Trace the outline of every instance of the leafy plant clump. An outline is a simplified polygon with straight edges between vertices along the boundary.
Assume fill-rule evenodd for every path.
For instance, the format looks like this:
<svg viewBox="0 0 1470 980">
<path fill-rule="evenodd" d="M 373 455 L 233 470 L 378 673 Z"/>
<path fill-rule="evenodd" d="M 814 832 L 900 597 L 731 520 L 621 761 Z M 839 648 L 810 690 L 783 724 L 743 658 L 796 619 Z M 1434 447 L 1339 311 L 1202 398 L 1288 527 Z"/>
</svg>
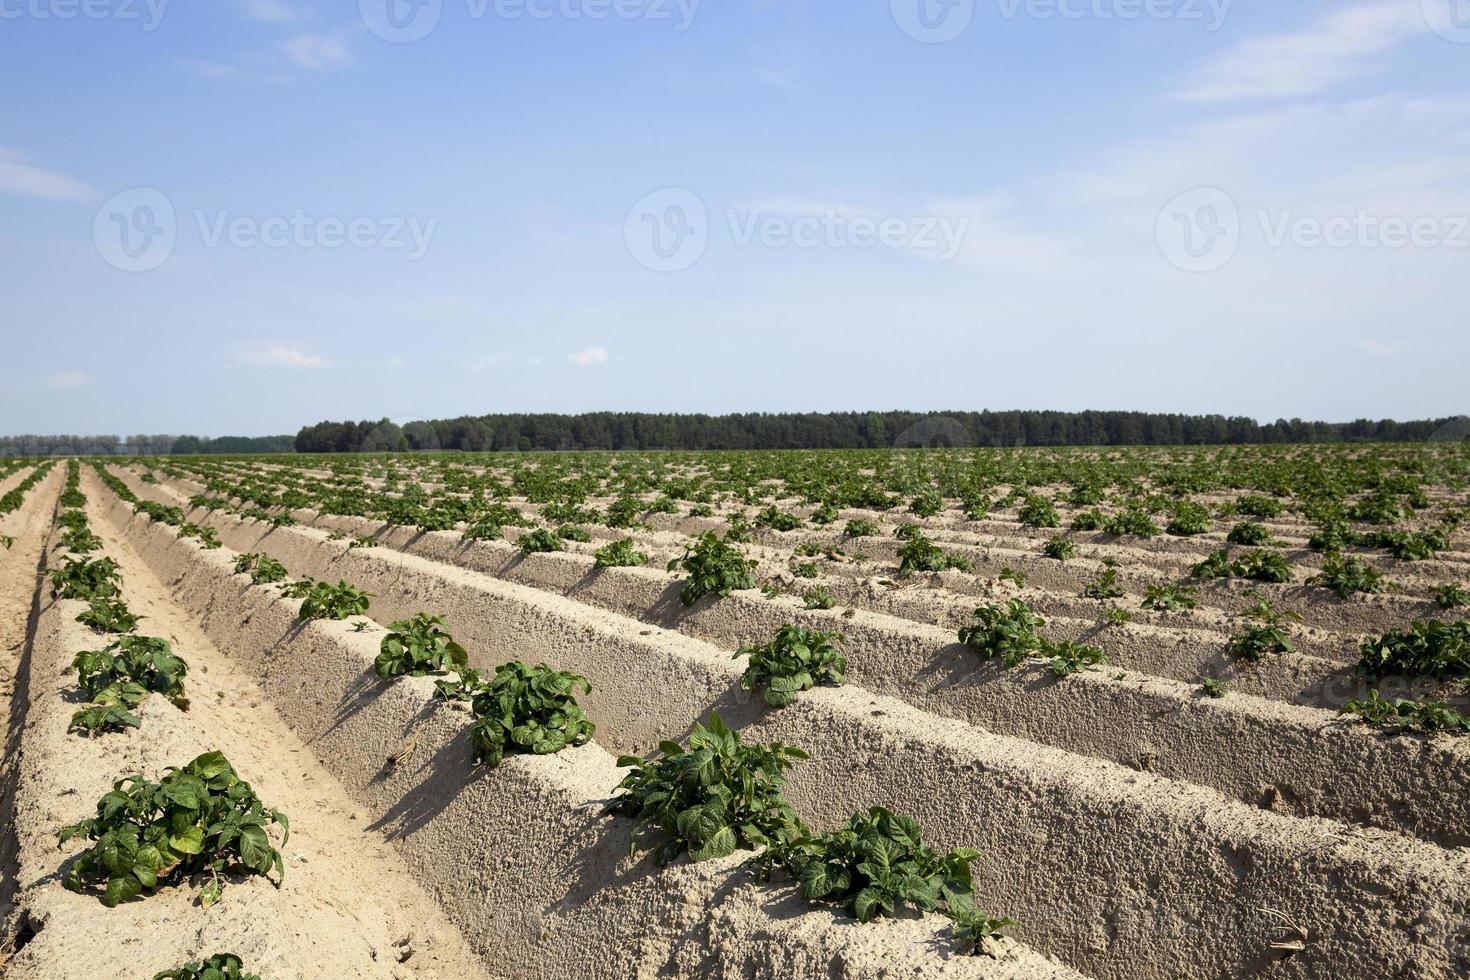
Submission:
<svg viewBox="0 0 1470 980">
<path fill-rule="evenodd" d="M 517 543 L 522 554 L 527 555 L 539 553 L 546 553 L 559 552 L 564 550 L 562 539 L 556 532 L 546 528 L 541 528 L 529 532 L 520 536 Z"/>
<path fill-rule="evenodd" d="M 97 803 L 97 816 L 63 828 L 58 835 L 59 847 L 76 836 L 95 842 L 69 867 L 62 884 L 78 893 L 99 888 L 103 904 L 111 907 L 163 885 L 179 883 L 198 873 L 210 876 L 199 898 L 206 908 L 220 900 L 226 876 L 240 874 L 277 875 L 277 887 L 285 876 L 281 853 L 272 845 L 268 830 L 272 824 L 281 826 L 283 847 L 289 838 L 289 823 L 283 812 L 267 809 L 219 751 L 202 755 L 182 768 L 170 767 L 157 784 L 137 775 L 120 780 Z"/>
<path fill-rule="evenodd" d="M 1015 667 L 1031 656 L 1040 654 L 1046 647 L 1046 642 L 1036 630 L 1045 626 L 1045 620 L 1034 614 L 1021 599 L 1012 599 L 1004 606 L 988 605 L 975 609 L 978 624 L 959 628 L 959 641 L 979 653 L 986 660 L 999 658 L 1007 668 Z"/>
<path fill-rule="evenodd" d="M 1460 607 L 1470 606 L 1470 592 L 1457 584 L 1450 584 L 1437 588 L 1433 593 L 1433 598 L 1436 604 L 1442 609 L 1447 610 Z"/>
<path fill-rule="evenodd" d="M 1289 583 L 1292 579 L 1292 574 L 1285 556 L 1278 552 L 1262 550 L 1255 550 L 1245 554 L 1235 561 L 1232 567 L 1232 574 L 1237 577 L 1274 583 Z"/>
<path fill-rule="evenodd" d="M 342 620 L 355 616 L 364 615 L 368 610 L 373 594 L 361 591 L 349 583 L 340 580 L 335 586 L 323 581 L 309 583 L 297 618 L 303 620 Z"/>
<path fill-rule="evenodd" d="M 1268 528 L 1261 524 L 1250 522 L 1241 522 L 1232 527 L 1226 538 L 1228 543 L 1250 546 L 1262 546 L 1272 544 L 1273 538 Z"/>
<path fill-rule="evenodd" d="M 778 844 L 760 857 L 757 864 L 767 872 L 774 867 L 785 867 L 800 884 L 801 894 L 807 901 L 839 903 L 860 922 L 868 922 L 882 915 L 896 916 L 905 905 L 921 913 L 943 908 L 952 909 L 973 925 L 978 925 L 969 913 L 974 909 L 971 865 L 979 856 L 978 851 L 962 847 L 942 856 L 924 844 L 918 822 L 878 806 L 854 815 L 842 829 Z"/>
<path fill-rule="evenodd" d="M 896 551 L 900 560 L 899 577 L 905 577 L 916 571 L 929 572 L 940 572 L 952 569 L 969 572 L 973 570 L 973 564 L 962 556 L 942 549 L 921 532 L 913 535 Z"/>
<path fill-rule="evenodd" d="M 873 521 L 861 518 L 856 518 L 848 521 L 843 532 L 847 537 L 864 537 L 875 536 L 878 532 L 878 527 Z"/>
<path fill-rule="evenodd" d="M 95 598 L 112 598 L 120 595 L 121 579 L 117 564 L 110 558 L 89 559 L 66 557 L 61 567 L 49 571 L 53 598 L 90 601 Z"/>
<path fill-rule="evenodd" d="M 1418 677 L 1459 678 L 1470 677 L 1470 621 L 1451 623 L 1434 620 L 1427 623 L 1417 622 L 1404 629 L 1390 631 L 1377 638 L 1367 637 L 1360 643 L 1360 659 L 1356 669 L 1360 675 L 1371 678 L 1400 674 Z"/>
<path fill-rule="evenodd" d="M 1218 549 L 1191 569 L 1191 576 L 1197 579 L 1225 578 L 1229 577 L 1250 579 L 1275 583 L 1286 583 L 1292 580 L 1290 566 L 1285 557 L 1278 552 L 1262 550 L 1251 551 L 1233 560 L 1227 549 Z"/>
<path fill-rule="evenodd" d="M 740 551 L 711 532 L 706 532 L 693 543 L 686 545 L 683 556 L 671 560 L 668 566 L 669 572 L 681 568 L 689 575 L 680 593 L 681 602 L 689 607 L 706 595 L 715 594 L 723 598 L 734 591 L 755 588 L 753 570 L 758 562 L 744 558 Z"/>
<path fill-rule="evenodd" d="M 288 571 L 282 563 L 266 555 L 253 553 L 240 555 L 237 559 L 234 568 L 236 574 L 249 574 L 254 584 L 258 585 L 284 582 L 288 577 Z"/>
<path fill-rule="evenodd" d="M 1095 646 L 1078 644 L 1070 640 L 1047 644 L 1046 652 L 1050 657 L 1050 670 L 1056 678 L 1064 678 L 1080 671 L 1107 663 L 1107 657 L 1103 650 Z"/>
<path fill-rule="evenodd" d="M 1045 498 L 1037 495 L 1029 495 L 1018 513 L 1018 520 L 1023 526 L 1041 528 L 1054 528 L 1060 526 L 1060 519 L 1054 504 Z"/>
<path fill-rule="evenodd" d="M 1076 556 L 1076 547 L 1073 542 L 1058 536 L 1054 536 L 1043 545 L 1043 554 L 1050 558 L 1064 562 Z"/>
<path fill-rule="evenodd" d="M 805 629 L 787 623 L 778 629 L 774 640 L 760 645 L 742 646 L 733 658 L 749 657 L 750 661 L 740 680 L 740 687 L 748 692 L 764 687 L 763 698 L 768 705 L 779 708 L 787 706 L 795 700 L 796 694 L 822 684 L 841 686 L 844 682 L 848 662 L 837 653 L 835 644 L 842 640 L 841 634 Z"/>
<path fill-rule="evenodd" d="M 1099 511 L 1095 509 L 1081 512 L 1075 515 L 1070 525 L 1070 529 L 1076 531 L 1094 531 L 1101 530 L 1106 522 L 1106 517 Z"/>
<path fill-rule="evenodd" d="M 1334 556 L 1324 558 L 1320 573 L 1307 578 L 1307 584 L 1332 590 L 1340 599 L 1345 599 L 1355 593 L 1382 593 L 1387 587 L 1383 575 L 1354 556 Z"/>
<path fill-rule="evenodd" d="M 499 666 L 489 682 L 483 682 L 477 672 L 462 668 L 456 681 L 438 682 L 440 696 L 468 700 L 476 720 L 470 731 L 474 765 L 499 766 L 507 753 L 548 755 L 589 742 L 597 730 L 576 700 L 577 693 L 591 693 L 590 681 L 579 675 L 558 671 L 544 664 L 531 667 L 519 661 Z"/>
<path fill-rule="evenodd" d="M 801 594 L 801 598 L 806 609 L 811 610 L 829 610 L 837 606 L 837 599 L 826 586 L 818 585 Z"/>
<path fill-rule="evenodd" d="M 635 549 L 633 538 L 625 538 L 605 545 L 594 552 L 595 567 L 601 568 L 614 567 L 636 567 L 646 565 L 649 559 L 647 555 Z"/>
<path fill-rule="evenodd" d="M 132 614 L 126 605 L 118 598 L 97 598 L 90 601 L 89 607 L 76 617 L 76 621 L 99 633 L 122 634 L 133 633 L 142 617 Z"/>
<path fill-rule="evenodd" d="M 170 642 L 158 637 L 126 635 L 100 651 L 83 651 L 75 655 L 71 666 L 78 671 L 78 685 L 89 698 L 96 700 L 111 686 L 125 682 L 131 682 L 140 686 L 144 691 L 162 694 L 180 708 L 188 708 L 188 701 L 184 694 L 184 679 L 188 670 L 187 663 L 173 652 Z"/>
<path fill-rule="evenodd" d="M 774 504 L 769 506 L 757 514 L 756 522 L 759 526 L 778 531 L 788 531 L 798 529 L 804 526 L 802 519 L 792 514 L 781 512 Z"/>
<path fill-rule="evenodd" d="M 1134 507 L 1118 512 L 1108 519 L 1103 528 L 1105 533 L 1116 536 L 1130 535 L 1147 538 L 1157 536 L 1160 532 L 1159 528 L 1145 511 Z"/>
<path fill-rule="evenodd" d="M 1116 568 L 1109 567 L 1103 570 L 1099 576 L 1085 587 L 1081 593 L 1082 597 L 1103 600 L 1122 597 L 1126 592 L 1117 584 L 1118 573 Z"/>
<path fill-rule="evenodd" d="M 674 742 L 660 743 L 660 758 L 648 762 L 633 756 L 619 757 L 618 766 L 630 768 L 608 810 L 634 818 L 642 826 L 652 824 L 669 838 L 654 851 L 654 862 L 666 865 L 685 850 L 694 862 L 727 856 L 742 847 L 757 849 L 797 840 L 805 833 L 783 794 L 784 775 L 794 761 L 809 758 L 803 750 L 777 742 L 766 745 L 747 745 L 715 714 L 711 714 L 708 726 L 695 724 L 687 749 Z"/>
<path fill-rule="evenodd" d="M 463 668 L 468 664 L 467 652 L 444 628 L 445 618 L 418 612 L 412 619 L 393 622 L 380 644 L 380 652 L 375 661 L 375 669 L 379 677 L 385 680 L 400 676 L 424 676 L 456 667 Z"/>
<path fill-rule="evenodd" d="M 1356 715 L 1365 723 L 1384 728 L 1415 732 L 1429 735 L 1444 734 L 1459 736 L 1470 735 L 1470 718 L 1440 701 L 1417 702 L 1404 699 L 1387 700 L 1381 697 L 1378 690 L 1373 689 L 1366 700 L 1350 700 L 1340 711 L 1340 715 Z"/>
<path fill-rule="evenodd" d="M 1294 651 L 1294 646 L 1290 640 L 1285 626 L 1280 623 L 1251 623 L 1246 626 L 1242 632 L 1231 637 L 1227 642 L 1227 651 L 1233 655 L 1252 662 L 1258 662 L 1267 654 L 1285 653 Z"/>
<path fill-rule="evenodd" d="M 1198 604 L 1198 590 L 1191 585 L 1169 585 L 1149 586 L 1146 591 L 1146 595 L 1141 604 L 1144 609 L 1169 612 L 1196 608 Z"/>
<path fill-rule="evenodd" d="M 1208 533 L 1210 526 L 1209 511 L 1200 504 L 1184 501 L 1174 506 L 1172 518 L 1165 528 L 1166 533 L 1176 536 L 1192 536 Z"/>
<path fill-rule="evenodd" d="M 222 953 L 211 956 L 200 962 L 190 962 L 174 969 L 162 971 L 154 975 L 153 980 L 262 980 L 257 974 L 245 972 L 243 962 L 240 957 L 229 953 Z"/>
</svg>

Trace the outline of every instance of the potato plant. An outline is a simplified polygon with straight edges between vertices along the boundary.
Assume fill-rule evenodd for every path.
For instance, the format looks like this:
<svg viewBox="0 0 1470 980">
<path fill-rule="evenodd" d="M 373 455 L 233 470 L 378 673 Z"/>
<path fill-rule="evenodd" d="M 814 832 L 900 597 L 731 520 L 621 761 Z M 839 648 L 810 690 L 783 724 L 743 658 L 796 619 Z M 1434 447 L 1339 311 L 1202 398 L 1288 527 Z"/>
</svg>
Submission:
<svg viewBox="0 0 1470 980">
<path fill-rule="evenodd" d="M 362 591 L 342 580 L 335 585 L 324 582 L 311 581 L 306 584 L 302 605 L 298 613 L 298 618 L 303 621 L 318 620 L 344 620 L 354 616 L 364 615 L 368 611 L 373 594 Z"/>
<path fill-rule="evenodd" d="M 738 590 L 751 589 L 757 587 L 752 572 L 758 562 L 746 559 L 735 547 L 708 531 L 691 544 L 686 544 L 683 556 L 670 560 L 668 570 L 682 569 L 688 576 L 680 593 L 681 602 L 686 606 L 691 606 L 704 596 L 713 594 L 723 598 Z"/>
<path fill-rule="evenodd" d="M 970 865 L 980 856 L 978 851 L 961 847 L 942 855 L 925 845 L 918 822 L 878 806 L 853 815 L 842 829 L 817 835 L 806 834 L 793 840 L 777 841 L 758 859 L 758 865 L 767 874 L 777 866 L 789 872 L 800 885 L 801 894 L 807 901 L 839 904 L 861 923 L 882 916 L 897 917 L 907 908 L 919 913 L 952 908 L 967 919 L 973 906 L 973 885 Z"/>
<path fill-rule="evenodd" d="M 1368 698 L 1350 700 L 1338 714 L 1356 716 L 1364 723 L 1391 730 L 1406 731 L 1429 735 L 1444 734 L 1455 736 L 1470 735 L 1470 718 L 1441 701 L 1417 702 L 1405 699 L 1383 700 L 1378 690 L 1370 690 Z"/>
<path fill-rule="evenodd" d="M 380 644 L 380 651 L 375 661 L 375 670 L 379 677 L 385 680 L 401 676 L 426 676 L 431 673 L 466 667 L 468 663 L 467 651 L 444 629 L 445 617 L 418 613 L 412 619 L 393 622 Z"/>
<path fill-rule="evenodd" d="M 794 761 L 809 758 L 803 750 L 777 742 L 766 745 L 747 745 L 713 713 L 707 725 L 695 724 L 686 748 L 674 742 L 662 742 L 657 760 L 647 762 L 634 756 L 620 756 L 618 765 L 629 769 L 608 809 L 635 819 L 641 831 L 651 825 L 667 838 L 653 851 L 656 864 L 667 864 L 686 851 L 693 862 L 728 856 L 741 847 L 758 849 L 800 838 L 804 830 L 783 794 L 784 775 Z"/>
<path fill-rule="evenodd" d="M 61 567 L 48 571 L 53 598 L 90 601 L 95 598 L 114 598 L 120 594 L 121 578 L 117 564 L 110 558 L 87 559 L 66 557 Z"/>
<path fill-rule="evenodd" d="M 988 605 L 975 609 L 977 624 L 960 628 L 958 632 L 959 641 L 979 653 L 984 660 L 1000 659 L 1007 668 L 1015 667 L 1031 656 L 1039 655 L 1046 647 L 1046 642 L 1036 630 L 1045 626 L 1045 620 L 1034 614 L 1022 599 L 1012 599 L 1004 606 Z"/>
<path fill-rule="evenodd" d="M 168 769 L 157 784 L 137 774 L 120 780 L 97 803 L 97 815 L 64 828 L 58 834 L 59 847 L 76 837 L 93 843 L 67 870 L 62 883 L 71 891 L 98 893 L 105 906 L 112 907 L 164 885 L 180 884 L 196 874 L 209 876 L 199 898 L 205 908 L 220 901 L 227 877 L 243 874 L 269 876 L 274 870 L 278 887 L 284 877 L 284 863 L 268 832 L 273 825 L 281 828 L 283 847 L 289 838 L 289 822 L 281 811 L 266 808 L 220 752 L 210 752 L 181 767 Z"/>
<path fill-rule="evenodd" d="M 473 765 L 499 766 L 507 754 L 553 754 L 566 748 L 584 745 L 592 739 L 596 729 L 576 700 L 576 693 L 591 693 L 592 687 L 584 676 L 558 671 L 544 664 L 531 667 L 519 661 L 499 666 L 489 681 L 483 681 L 477 671 L 463 667 L 455 680 L 437 682 L 439 697 L 469 701 L 475 721 L 470 730 Z"/>
<path fill-rule="evenodd" d="M 229 953 L 214 954 L 202 961 L 186 963 L 173 969 L 161 971 L 154 975 L 153 980 L 262 980 L 257 974 L 245 972 L 244 964 L 240 957 Z"/>
<path fill-rule="evenodd" d="M 753 691 L 764 687 L 763 699 L 770 706 L 780 708 L 791 704 L 799 692 L 811 689 L 819 684 L 843 685 L 848 662 L 836 652 L 836 644 L 842 640 L 841 634 L 804 629 L 791 624 L 785 624 L 779 628 L 774 639 L 766 644 L 742 646 L 733 658 L 748 657 L 750 661 L 741 678 L 740 685 L 743 690 Z"/>
<path fill-rule="evenodd" d="M 105 634 L 124 634 L 134 632 L 143 617 L 133 614 L 119 598 L 95 598 L 90 601 L 88 608 L 76 617 L 77 622 L 89 627 L 95 632 Z"/>
<path fill-rule="evenodd" d="M 646 554 L 636 549 L 634 539 L 626 538 L 605 545 L 594 552 L 594 563 L 597 568 L 618 567 L 637 567 L 646 565 L 650 559 Z"/>
<path fill-rule="evenodd" d="M 1388 587 L 1381 573 L 1354 556 L 1330 556 L 1324 559 L 1319 573 L 1308 578 L 1306 583 L 1332 591 L 1341 599 L 1347 599 L 1355 593 L 1373 594 L 1385 591 Z"/>
<path fill-rule="evenodd" d="M 254 584 L 259 585 L 286 582 L 289 573 L 283 564 L 266 555 L 253 553 L 239 555 L 233 568 L 236 574 L 249 574 Z"/>
<path fill-rule="evenodd" d="M 1414 677 L 1470 678 L 1470 621 L 1451 623 L 1434 620 L 1427 623 L 1416 622 L 1404 629 L 1391 630 L 1379 637 L 1365 637 L 1360 646 L 1360 659 L 1355 670 L 1362 676 L 1374 679 L 1392 675 L 1406 675 Z"/>
<path fill-rule="evenodd" d="M 948 570 L 973 571 L 973 564 L 963 556 L 941 549 L 931 540 L 921 533 L 914 533 L 897 551 L 900 562 L 898 573 L 900 577 L 906 577 L 916 572 L 942 572 Z"/>
</svg>

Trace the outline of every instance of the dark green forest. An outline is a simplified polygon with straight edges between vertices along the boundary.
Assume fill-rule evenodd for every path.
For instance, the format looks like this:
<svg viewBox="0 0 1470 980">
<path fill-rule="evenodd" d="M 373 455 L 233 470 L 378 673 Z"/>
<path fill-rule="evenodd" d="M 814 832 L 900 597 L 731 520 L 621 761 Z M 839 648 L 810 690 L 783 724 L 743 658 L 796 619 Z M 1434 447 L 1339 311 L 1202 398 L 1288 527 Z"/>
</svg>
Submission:
<svg viewBox="0 0 1470 980">
<path fill-rule="evenodd" d="M 1161 445 L 1339 442 L 1423 442 L 1452 430 L 1464 438 L 1455 419 L 1398 422 L 1390 420 L 1334 423 L 1281 420 L 1263 425 L 1250 418 L 1106 411 L 892 412 L 706 415 L 609 412 L 578 415 L 504 414 L 396 424 L 390 421 L 327 421 L 303 428 L 294 441 L 297 453 L 447 450 L 479 451 L 855 449 L 895 447 L 971 447 Z"/>
<path fill-rule="evenodd" d="M 1163 445 L 1460 441 L 1470 435 L 1470 420 L 1464 417 L 1421 421 L 1366 420 L 1338 423 L 1281 420 L 1265 424 L 1243 417 L 1104 411 L 886 412 L 739 414 L 725 416 L 615 412 L 581 414 L 500 414 L 397 424 L 389 420 L 325 421 L 302 428 L 297 435 L 255 437 L 18 435 L 0 437 L 0 456 L 99 455 L 160 455 L 436 451 L 714 450 Z"/>
</svg>

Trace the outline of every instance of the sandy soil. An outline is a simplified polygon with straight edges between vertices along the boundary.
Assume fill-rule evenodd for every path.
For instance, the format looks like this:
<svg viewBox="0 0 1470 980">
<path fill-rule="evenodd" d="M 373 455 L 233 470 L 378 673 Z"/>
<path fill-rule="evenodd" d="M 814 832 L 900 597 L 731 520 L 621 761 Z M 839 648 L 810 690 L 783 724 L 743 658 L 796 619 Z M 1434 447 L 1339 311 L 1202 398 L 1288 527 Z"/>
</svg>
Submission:
<svg viewBox="0 0 1470 980">
<path fill-rule="evenodd" d="M 176 605 L 133 552 L 110 541 L 105 551 L 122 565 L 125 601 L 145 618 L 142 631 L 168 639 L 191 666 L 187 686 L 193 707 L 185 714 L 155 695 L 141 707 L 142 730 L 89 740 L 64 734 L 75 700 L 75 677 L 67 668 L 75 650 L 96 648 L 107 641 L 73 621 L 82 603 L 39 601 L 35 633 L 22 653 L 21 703 L 14 713 L 7 762 L 15 777 L 6 820 L 16 829 L 18 850 L 15 930 L 24 944 L 9 962 L 5 974 L 16 978 L 141 977 L 214 952 L 235 951 L 254 970 L 271 977 L 489 977 L 484 967 L 380 834 L 251 682 Z M 220 748 L 268 804 L 286 811 L 292 822 L 283 888 L 253 877 L 227 886 L 222 904 L 207 910 L 197 907 L 197 885 L 164 889 L 109 911 L 95 898 L 62 890 L 56 878 L 77 843 L 57 852 L 54 834 L 59 827 L 93 813 L 93 802 L 120 776 L 137 772 L 156 778 L 163 768 Z M 4 595 L 12 606 L 34 581 L 7 573 Z M 93 529 L 108 538 L 104 524 L 94 518 Z"/>
</svg>

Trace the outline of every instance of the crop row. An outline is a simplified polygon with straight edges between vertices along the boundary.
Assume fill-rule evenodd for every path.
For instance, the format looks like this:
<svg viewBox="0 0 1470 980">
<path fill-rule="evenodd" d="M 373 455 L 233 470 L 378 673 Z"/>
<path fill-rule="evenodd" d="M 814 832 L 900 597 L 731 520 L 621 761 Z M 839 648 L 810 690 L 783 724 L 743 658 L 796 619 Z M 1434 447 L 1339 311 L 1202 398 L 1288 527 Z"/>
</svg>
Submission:
<svg viewBox="0 0 1470 980">
<path fill-rule="evenodd" d="M 796 694 L 794 702 L 739 726 L 811 748 L 813 758 L 788 770 L 786 796 L 804 816 L 841 825 L 833 810 L 880 783 L 907 803 L 947 847 L 970 836 L 989 853 L 1013 855 L 1014 860 L 980 862 L 976 888 L 1022 914 L 1027 937 L 1105 975 L 1213 975 L 1252 969 L 1274 956 L 1263 939 L 1280 925 L 1254 920 L 1238 948 L 1173 940 L 1127 926 L 1102 947 L 1084 937 L 1091 915 L 1109 919 L 1135 900 L 1102 882 L 1103 867 L 1112 879 L 1142 882 L 1153 876 L 1156 908 L 1187 913 L 1205 935 L 1223 927 L 1223 914 L 1239 927 L 1240 888 L 1257 889 L 1270 879 L 1271 898 L 1255 898 L 1332 937 L 1313 946 L 1310 963 L 1341 955 L 1344 927 L 1355 932 L 1358 955 L 1378 956 L 1379 942 L 1404 943 L 1358 918 L 1347 928 L 1334 912 L 1366 900 L 1346 851 L 1320 851 L 1315 829 L 1142 773 L 1123 775 L 1102 764 L 950 723 L 863 690 L 819 686 Z M 326 543 L 324 534 L 288 529 L 267 534 L 232 519 L 218 524 L 227 540 L 255 539 L 286 565 L 338 568 L 379 596 L 387 617 L 398 621 L 413 613 L 412 594 L 434 594 L 438 610 L 475 637 L 470 649 L 538 652 L 597 685 L 586 709 L 612 744 L 632 749 L 657 743 L 659 730 L 691 731 L 713 705 L 751 717 L 727 692 L 746 670 L 721 668 L 719 652 L 667 635 L 641 636 L 604 615 L 491 580 L 463 581 L 407 556 Z M 1250 885 L 1225 882 L 1204 871 L 1211 848 L 1246 835 Z M 1389 836 L 1374 839 L 1371 867 L 1433 867 L 1431 850 Z M 1199 827 L 1200 815 L 1214 814 L 1203 831 L 1201 865 L 1177 866 L 1156 846 L 1160 836 Z M 779 630 L 759 656 L 775 662 L 805 646 L 809 663 L 830 680 L 841 665 L 817 642 L 781 644 Z M 1078 828 L 1108 812 L 1109 835 L 1049 836 L 1044 826 L 1066 813 Z M 701 600 L 690 615 L 712 614 L 741 595 L 725 600 Z M 838 743 L 803 739 L 823 730 Z M 1095 675 L 1081 674 L 1055 683 L 1063 687 Z M 1454 895 L 1459 886 L 1443 882 L 1439 895 Z M 966 778 L 962 760 L 983 775 Z M 627 568 L 627 575 L 659 573 Z M 1081 917 L 1069 924 L 1061 910 Z M 1022 803 L 1033 792 L 1044 799 Z"/>
</svg>

